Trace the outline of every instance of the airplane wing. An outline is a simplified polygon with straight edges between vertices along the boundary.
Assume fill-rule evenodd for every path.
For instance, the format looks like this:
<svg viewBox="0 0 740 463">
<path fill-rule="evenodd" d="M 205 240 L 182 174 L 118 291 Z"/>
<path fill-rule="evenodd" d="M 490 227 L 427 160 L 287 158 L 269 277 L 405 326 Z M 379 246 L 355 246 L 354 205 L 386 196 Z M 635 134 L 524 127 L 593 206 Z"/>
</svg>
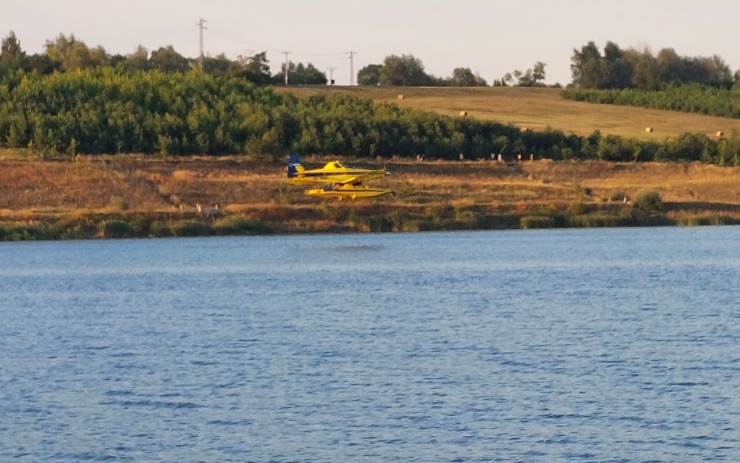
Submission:
<svg viewBox="0 0 740 463">
<path fill-rule="evenodd" d="M 361 184 L 361 182 L 358 176 L 348 176 L 348 177 L 340 179 L 335 182 L 336 183 L 344 185 L 349 184 L 357 186 Z"/>
<path fill-rule="evenodd" d="M 372 198 L 392 194 L 396 194 L 391 190 L 387 189 L 369 188 L 364 187 L 360 188 L 346 184 L 345 185 L 335 186 L 329 185 L 322 189 L 314 189 L 306 190 L 304 193 L 309 196 L 328 197 L 332 197 L 340 199 L 347 198 L 354 200 L 360 198 Z"/>
</svg>

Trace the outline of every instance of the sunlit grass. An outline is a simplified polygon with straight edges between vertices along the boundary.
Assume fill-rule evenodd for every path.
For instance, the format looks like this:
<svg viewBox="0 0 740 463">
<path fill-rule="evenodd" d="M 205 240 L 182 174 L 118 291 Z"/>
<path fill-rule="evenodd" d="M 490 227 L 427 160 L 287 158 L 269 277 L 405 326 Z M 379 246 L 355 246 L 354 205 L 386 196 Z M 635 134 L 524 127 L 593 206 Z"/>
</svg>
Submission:
<svg viewBox="0 0 740 463">
<path fill-rule="evenodd" d="M 598 130 L 605 135 L 610 134 L 639 139 L 660 141 L 687 132 L 702 133 L 714 137 L 719 130 L 730 133 L 734 130 L 740 132 L 740 120 L 677 112 L 646 109 L 625 106 L 601 105 L 567 100 L 561 97 L 559 89 L 547 88 L 488 87 L 476 88 L 361 87 L 313 87 L 278 89 L 300 95 L 306 95 L 324 92 L 339 92 L 380 101 L 388 101 L 403 107 L 419 109 L 459 118 L 461 110 L 467 112 L 467 117 L 488 121 L 494 121 L 534 130 L 552 129 L 580 135 L 588 135 Z M 649 127 L 653 129 L 650 134 L 644 130 Z M 397 98 L 402 94 L 404 99 Z"/>
<path fill-rule="evenodd" d="M 270 163 L 247 165 L 232 160 L 192 159 L 144 161 L 121 158 L 108 161 L 61 162 L 0 160 L 0 216 L 46 214 L 68 214 L 82 211 L 195 213 L 197 205 L 245 215 L 255 218 L 261 215 L 277 222 L 297 215 L 318 218 L 307 211 L 328 207 L 326 200 L 306 197 L 302 188 L 285 183 L 283 166 Z M 378 182 L 398 193 L 370 203 L 331 201 L 330 210 L 362 210 L 368 203 L 380 208 L 405 207 L 435 204 L 449 204 L 470 207 L 478 205 L 497 208 L 505 204 L 548 204 L 559 202 L 609 203 L 631 198 L 641 189 L 655 189 L 667 203 L 692 204 L 692 211 L 700 204 L 713 212 L 716 204 L 740 205 L 740 169 L 699 164 L 666 164 L 658 163 L 618 164 L 602 162 L 579 162 L 527 161 L 513 165 L 494 162 L 444 162 L 424 163 L 393 161 L 386 166 L 393 174 Z"/>
</svg>

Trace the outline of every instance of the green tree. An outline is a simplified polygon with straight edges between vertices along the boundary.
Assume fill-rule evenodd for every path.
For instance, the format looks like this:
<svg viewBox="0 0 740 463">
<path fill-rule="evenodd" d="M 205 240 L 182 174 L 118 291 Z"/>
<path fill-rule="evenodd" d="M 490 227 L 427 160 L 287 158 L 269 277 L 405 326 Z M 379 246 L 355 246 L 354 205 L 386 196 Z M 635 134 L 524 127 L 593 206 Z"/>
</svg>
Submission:
<svg viewBox="0 0 740 463">
<path fill-rule="evenodd" d="M 589 41 L 587 45 L 583 46 L 580 50 L 574 49 L 571 59 L 571 71 L 574 85 L 582 88 L 599 89 L 604 87 L 607 72 L 599 49 L 593 41 Z"/>
<path fill-rule="evenodd" d="M 487 82 L 478 75 L 473 73 L 470 68 L 457 68 L 453 70 L 452 76 L 449 81 L 449 85 L 453 86 L 462 87 L 487 86 Z"/>
<path fill-rule="evenodd" d="M 656 80 L 665 83 L 681 81 L 683 64 L 681 59 L 673 48 L 663 48 L 658 54 L 655 60 L 655 64 Z"/>
<path fill-rule="evenodd" d="M 136 50 L 132 53 L 126 56 L 124 62 L 123 60 L 122 66 L 125 70 L 132 71 L 145 71 L 150 68 L 149 59 L 149 53 L 147 49 L 141 45 L 139 45 Z"/>
<path fill-rule="evenodd" d="M 328 82 L 326 75 L 314 67 L 313 64 L 304 65 L 301 63 L 296 64 L 292 62 L 288 62 L 288 83 L 291 85 L 324 85 Z M 282 64 L 280 72 L 273 76 L 273 82 L 277 84 L 284 83 L 286 69 L 285 64 Z"/>
<path fill-rule="evenodd" d="M 491 84 L 495 87 L 503 87 L 511 85 L 513 81 L 513 77 L 511 73 L 506 73 L 502 78 L 498 80 L 494 80 L 493 84 Z"/>
<path fill-rule="evenodd" d="M 660 86 L 660 82 L 658 78 L 659 72 L 659 68 L 656 60 L 649 51 L 641 53 L 633 49 L 628 55 L 633 63 L 632 86 L 644 90 L 657 90 Z"/>
<path fill-rule="evenodd" d="M 68 37 L 61 34 L 53 41 L 47 41 L 45 45 L 46 53 L 51 59 L 60 63 L 62 70 L 67 71 L 91 68 L 108 64 L 108 56 L 103 47 L 99 47 L 91 49 L 83 42 L 76 39 L 73 33 Z"/>
<path fill-rule="evenodd" d="M 605 73 L 604 77 L 603 88 L 612 88 L 621 89 L 630 87 L 632 74 L 633 73 L 632 64 L 625 58 L 624 53 L 617 44 L 610 41 L 605 45 L 604 51 Z"/>
<path fill-rule="evenodd" d="M 237 74 L 245 78 L 256 85 L 265 85 L 269 84 L 271 80 L 270 69 L 266 55 L 266 52 L 261 52 L 249 57 L 238 56 L 236 68 Z"/>
<path fill-rule="evenodd" d="M 152 68 L 165 72 L 186 72 L 190 67 L 190 62 L 184 57 L 175 51 L 172 45 L 160 48 L 152 53 L 149 61 Z"/>
<path fill-rule="evenodd" d="M 537 62 L 532 68 L 527 70 L 524 72 L 517 70 L 512 73 L 517 80 L 517 86 L 526 87 L 543 86 L 542 82 L 545 78 L 545 63 L 541 62 Z"/>
<path fill-rule="evenodd" d="M 53 60 L 46 54 L 34 54 L 26 57 L 25 64 L 25 68 L 27 72 L 43 75 L 47 75 L 61 70 L 61 63 Z"/>
<path fill-rule="evenodd" d="M 380 84 L 390 86 L 418 86 L 427 85 L 431 79 L 424 71 L 424 67 L 421 61 L 411 55 L 404 55 L 400 56 L 392 55 L 385 58 L 384 62 L 380 71 Z"/>
<path fill-rule="evenodd" d="M 733 75 L 731 69 L 722 58 L 717 55 L 712 55 L 714 56 L 702 60 L 707 71 L 707 83 L 711 85 L 729 88 L 733 82 Z"/>
<path fill-rule="evenodd" d="M 360 69 L 357 75 L 357 79 L 358 85 L 367 86 L 377 86 L 380 82 L 380 77 L 381 73 L 382 65 L 378 64 L 370 64 Z"/>
<path fill-rule="evenodd" d="M 211 75 L 224 76 L 228 74 L 230 69 L 231 62 L 226 56 L 222 53 L 214 57 L 204 57 L 203 62 L 203 71 Z"/>
<path fill-rule="evenodd" d="M 638 191 L 634 200 L 634 207 L 642 211 L 649 213 L 657 213 L 661 212 L 665 209 L 664 204 L 660 195 L 656 190 L 647 189 Z"/>
<path fill-rule="evenodd" d="M 13 67 L 17 67 L 21 64 L 25 57 L 25 53 L 21 47 L 20 42 L 13 31 L 10 31 L 9 35 L 2 40 L 2 44 L 0 48 L 0 63 L 2 63 Z"/>
</svg>

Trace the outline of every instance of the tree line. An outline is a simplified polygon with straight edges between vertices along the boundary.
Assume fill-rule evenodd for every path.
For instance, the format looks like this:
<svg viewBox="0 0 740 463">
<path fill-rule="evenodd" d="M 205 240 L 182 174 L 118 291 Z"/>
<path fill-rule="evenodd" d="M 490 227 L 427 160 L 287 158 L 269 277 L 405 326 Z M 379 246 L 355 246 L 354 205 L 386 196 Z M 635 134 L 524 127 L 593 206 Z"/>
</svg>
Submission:
<svg viewBox="0 0 740 463">
<path fill-rule="evenodd" d="M 287 82 L 294 85 L 323 85 L 329 83 L 326 74 L 310 63 L 282 63 L 278 71 L 272 74 L 266 51 L 230 60 L 223 54 L 198 58 L 187 58 L 177 52 L 171 45 L 150 51 L 141 46 L 129 55 L 109 54 L 102 46 L 90 47 L 73 35 L 67 36 L 62 34 L 46 42 L 44 53 L 27 55 L 23 50 L 18 38 L 12 31 L 2 41 L 0 52 L 0 75 L 15 70 L 47 74 L 100 67 L 112 67 L 121 71 L 142 71 L 183 72 L 196 68 L 211 75 L 240 77 L 257 85 L 281 85 Z M 592 41 L 578 49 L 574 49 L 571 61 L 572 81 L 569 86 L 588 89 L 625 89 L 658 90 L 668 86 L 693 83 L 722 88 L 729 88 L 740 79 L 740 71 L 734 74 L 720 56 L 702 57 L 679 56 L 672 48 L 661 49 L 655 56 L 650 50 L 623 49 L 613 42 L 607 42 L 603 51 Z M 413 86 L 489 86 L 488 82 L 468 67 L 454 68 L 450 77 L 437 77 L 427 73 L 421 60 L 413 55 L 389 55 L 381 63 L 368 65 L 359 70 L 357 78 L 358 85 Z M 513 71 L 492 82 L 492 86 L 544 86 L 546 64 L 538 60 L 531 69 Z"/>
<path fill-rule="evenodd" d="M 654 55 L 649 49 L 639 50 L 632 48 L 624 50 L 611 41 L 607 42 L 603 51 L 592 41 L 579 49 L 574 49 L 571 60 L 572 86 L 588 89 L 626 89 L 630 88 L 651 91 L 658 90 L 672 85 L 697 84 L 720 88 L 730 88 L 740 77 L 738 73 L 733 74 L 722 58 L 716 55 L 709 57 L 701 57 L 679 56 L 673 48 L 664 48 Z"/>
<path fill-rule="evenodd" d="M 164 72 L 185 72 L 191 69 L 198 69 L 210 75 L 239 77 L 258 85 L 282 85 L 286 83 L 293 85 L 324 85 L 329 83 L 325 73 L 316 68 L 312 63 L 282 63 L 279 70 L 273 74 L 265 51 L 249 56 L 239 56 L 234 60 L 230 60 L 223 54 L 198 58 L 187 58 L 180 54 L 170 45 L 149 51 L 141 45 L 129 55 L 109 54 L 102 46 L 90 47 L 73 35 L 66 36 L 62 34 L 46 42 L 44 53 L 28 55 L 23 50 L 17 36 L 12 31 L 3 39 L 0 51 L 0 74 L 19 69 L 28 73 L 48 74 L 101 67 L 108 67 L 127 72 L 156 70 Z M 390 55 L 380 64 L 372 64 L 364 67 L 357 74 L 358 85 L 423 86 L 488 86 L 487 81 L 468 67 L 456 67 L 449 78 L 436 77 L 427 73 L 421 60 L 411 55 Z M 508 85 L 531 86 L 541 85 L 545 78 L 545 63 L 538 62 L 533 69 L 522 71 L 516 70 L 495 81 L 494 85 Z"/>
<path fill-rule="evenodd" d="M 10 73 L 0 80 L 0 145 L 12 148 L 31 148 L 44 153 L 137 153 L 171 155 L 204 154 L 248 154 L 280 157 L 290 150 L 305 154 L 339 154 L 358 157 L 391 156 L 413 157 L 419 154 L 432 158 L 457 159 L 460 153 L 469 158 L 481 158 L 491 153 L 550 149 L 550 142 L 533 133 L 523 133 L 511 126 L 443 116 L 338 94 L 299 98 L 290 94 L 276 92 L 270 87 L 260 87 L 235 76 L 216 76 L 193 70 L 187 72 L 139 71 L 124 72 L 110 67 L 44 74 Z M 577 140 L 558 134 L 553 136 L 566 148 Z"/>
<path fill-rule="evenodd" d="M 341 94 L 319 95 L 300 98 L 291 94 L 275 92 L 271 87 L 259 87 L 239 77 L 210 75 L 196 70 L 168 73 L 156 70 L 124 72 L 109 67 L 49 74 L 13 74 L 0 80 L 0 147 L 29 148 L 43 154 L 65 154 L 139 153 L 157 155 L 222 154 L 241 154 L 280 161 L 290 150 L 302 154 L 341 155 L 352 157 L 414 158 L 420 154 L 429 159 L 489 159 L 500 153 L 508 160 L 534 155 L 538 159 L 600 159 L 610 161 L 699 161 L 724 165 L 740 165 L 740 137 L 734 135 L 717 141 L 700 134 L 686 134 L 675 140 L 662 143 L 626 139 L 597 132 L 585 137 L 553 130 L 542 131 L 520 130 L 513 126 L 461 117 L 449 117 Z"/>
<path fill-rule="evenodd" d="M 628 105 L 656 109 L 696 113 L 719 117 L 740 118 L 740 88 L 726 89 L 697 84 L 688 84 L 684 85 L 670 85 L 660 90 L 650 91 L 635 89 L 619 89 L 595 90 L 571 87 L 563 91 L 563 96 L 572 100 L 603 104 Z"/>
<path fill-rule="evenodd" d="M 53 40 L 48 40 L 45 45 L 45 53 L 28 55 L 22 48 L 19 38 L 12 31 L 2 41 L 0 49 L 0 75 L 19 70 L 26 73 L 35 73 L 46 75 L 56 72 L 65 72 L 104 67 L 110 67 L 122 72 L 148 71 L 153 70 L 164 72 L 186 72 L 191 69 L 198 69 L 205 73 L 218 76 L 229 76 L 238 77 L 258 85 L 276 85 L 285 83 L 286 71 L 291 85 L 323 85 L 327 83 L 326 75 L 310 63 L 306 64 L 290 62 L 282 64 L 278 72 L 271 74 L 269 63 L 265 52 L 257 53 L 251 56 L 239 56 L 234 60 L 229 60 L 223 53 L 214 57 L 206 56 L 202 58 L 187 58 L 179 53 L 170 45 L 150 52 L 142 46 L 138 46 L 136 50 L 129 55 L 109 54 L 102 46 L 90 47 L 73 35 L 67 36 L 61 34 Z"/>
<path fill-rule="evenodd" d="M 468 67 L 456 67 L 449 78 L 436 77 L 427 73 L 421 60 L 411 55 L 390 55 L 385 58 L 382 64 L 370 64 L 359 70 L 357 80 L 359 85 L 372 86 L 421 86 L 444 87 L 483 87 L 488 86 L 487 81 Z M 524 87 L 543 86 L 546 76 L 545 63 L 537 62 L 532 68 L 524 71 L 518 70 L 506 74 L 500 79 L 494 81 L 492 86 L 507 86 L 512 85 Z"/>
</svg>

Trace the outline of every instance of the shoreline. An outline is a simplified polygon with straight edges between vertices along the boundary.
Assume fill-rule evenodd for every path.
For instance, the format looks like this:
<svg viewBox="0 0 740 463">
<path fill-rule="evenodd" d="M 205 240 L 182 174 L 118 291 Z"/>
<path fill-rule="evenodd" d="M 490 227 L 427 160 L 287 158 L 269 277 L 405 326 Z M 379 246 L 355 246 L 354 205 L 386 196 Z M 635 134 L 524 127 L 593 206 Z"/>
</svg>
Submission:
<svg viewBox="0 0 740 463">
<path fill-rule="evenodd" d="M 578 214 L 567 208 L 545 210 L 541 208 L 520 212 L 485 211 L 476 206 L 432 208 L 416 211 L 387 207 L 355 208 L 351 205 L 342 209 L 319 205 L 315 207 L 288 208 L 283 210 L 268 208 L 261 212 L 219 213 L 208 216 L 195 212 L 77 212 L 69 214 L 42 214 L 30 217 L 26 214 L 3 216 L 0 220 L 0 241 L 148 238 L 223 236 L 325 234 L 404 233 L 436 231 L 472 231 L 495 230 L 598 228 L 669 226 L 695 226 L 740 225 L 740 219 L 719 213 L 713 214 L 685 215 L 675 220 L 666 213 L 646 213 L 630 205 L 588 210 Z M 289 220 L 279 219 L 286 216 L 295 216 Z"/>
</svg>

